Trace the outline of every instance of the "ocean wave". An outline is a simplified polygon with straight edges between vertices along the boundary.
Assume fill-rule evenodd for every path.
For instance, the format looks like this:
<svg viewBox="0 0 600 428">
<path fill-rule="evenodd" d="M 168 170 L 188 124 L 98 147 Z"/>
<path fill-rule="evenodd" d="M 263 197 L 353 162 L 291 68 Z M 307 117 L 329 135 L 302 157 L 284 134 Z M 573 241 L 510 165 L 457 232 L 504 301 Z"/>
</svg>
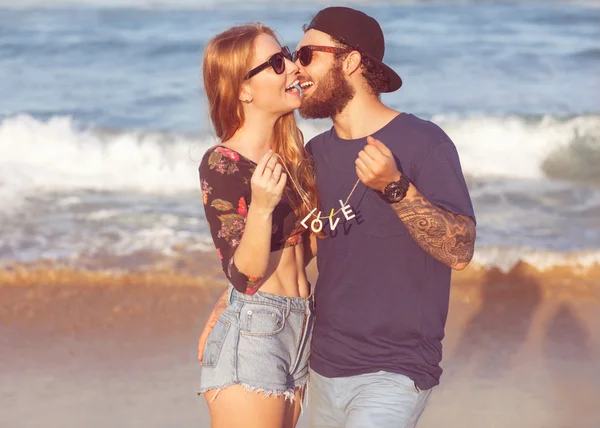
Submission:
<svg viewBox="0 0 600 428">
<path fill-rule="evenodd" d="M 547 177 L 571 180 L 599 185 L 600 165 L 597 161 L 600 157 L 600 115 L 593 114 L 568 118 L 559 118 L 550 116 L 538 117 L 514 116 L 472 116 L 464 117 L 445 115 L 434 116 L 432 120 L 445 130 L 457 146 L 464 172 L 472 176 L 487 177 L 493 176 L 532 179 L 540 179 Z"/>
<path fill-rule="evenodd" d="M 18 10 L 29 9 L 52 8 L 68 8 L 81 7 L 135 9 L 166 9 L 175 10 L 179 9 L 192 10 L 210 9 L 226 5 L 248 6 L 250 4 L 267 5 L 271 0 L 253 0 L 249 2 L 238 0 L 129 0 L 125 1 L 121 0 L 21 0 L 17 2 L 13 0 L 0 0 L 0 8 L 14 9 Z M 329 3 L 327 0 L 308 0 L 303 3 L 319 5 L 325 5 Z M 352 1 L 347 3 L 357 5 L 374 3 L 366 1 Z M 298 3 L 292 0 L 281 0 L 277 3 Z M 378 4 L 388 4 L 393 3 L 390 1 L 379 1 Z M 403 3 L 417 3 L 416 1 L 406 0 Z"/>
<path fill-rule="evenodd" d="M 589 49 L 584 49 L 572 54 L 572 58 L 579 60 L 585 60 L 596 61 L 600 59 L 600 48 L 591 48 Z"/>
<path fill-rule="evenodd" d="M 26 114 L 6 118 L 0 122 L 0 201 L 4 204 L 37 192 L 82 189 L 113 191 L 127 190 L 165 194 L 197 190 L 197 165 L 205 151 L 217 141 L 207 134 L 197 136 L 136 130 L 114 130 L 81 128 L 68 116 L 53 117 L 47 120 L 38 120 Z M 600 115 L 579 116 L 566 119 L 552 117 L 532 118 L 517 116 L 502 117 L 492 116 L 472 116 L 464 117 L 443 115 L 431 118 L 448 133 L 458 148 L 465 174 L 474 177 L 496 177 L 538 179 L 549 177 L 600 185 Z M 300 126 L 307 140 L 330 126 L 329 122 L 314 122 L 300 121 Z"/>
<path fill-rule="evenodd" d="M 23 10 L 21 9 L 57 8 L 85 7 L 104 8 L 141 9 L 171 9 L 198 10 L 221 7 L 227 5 L 242 7 L 251 7 L 255 5 L 269 5 L 272 0 L 252 0 L 248 1 L 234 0 L 113 0 L 0 0 L 0 8 Z M 492 0 L 454 0 L 450 2 L 445 0 L 351 0 L 344 2 L 345 6 L 356 7 L 367 6 L 401 4 L 427 4 L 431 5 L 440 4 L 475 5 L 485 3 L 492 4 L 496 3 L 500 4 L 504 2 Z M 599 7 L 597 0 L 550 0 L 549 3 L 579 5 L 589 7 Z M 327 0 L 307 0 L 301 3 L 307 5 L 328 6 L 332 3 Z M 298 4 L 297 0 L 279 0 L 278 4 Z M 516 0 L 515 4 L 524 3 Z"/>
<path fill-rule="evenodd" d="M 581 182 L 592 185 L 600 186 L 600 135 L 596 134 L 590 135 L 576 135 L 568 146 L 556 149 L 550 156 L 545 159 L 542 165 L 543 170 L 549 177 Z"/>
<path fill-rule="evenodd" d="M 519 263 L 526 263 L 536 268 L 541 271 L 545 271 L 557 267 L 569 267 L 575 271 L 579 270 L 583 271 L 596 266 L 600 266 L 600 249 L 594 249 L 582 250 L 569 252 L 546 250 L 524 247 L 498 246 L 488 246 L 490 247 L 477 248 L 473 258 L 473 264 L 488 268 L 497 268 L 504 272 L 508 272 Z"/>
<path fill-rule="evenodd" d="M 249 1 L 235 0 L 129 0 L 125 1 L 121 0 L 21 0 L 17 2 L 13 0 L 0 0 L 0 8 L 15 9 L 57 8 L 76 7 L 119 8 L 128 9 L 193 9 L 191 10 L 215 8 L 226 5 L 248 6 L 253 4 L 260 5 L 268 5 L 272 0 L 253 0 Z M 353 6 L 380 4 L 392 4 L 396 3 L 415 4 L 420 2 L 416 0 L 385 0 L 381 1 L 355 0 L 346 2 L 348 6 Z M 302 3 L 306 4 L 321 5 L 325 6 L 331 3 L 326 0 L 307 0 Z M 297 1 L 291 0 L 279 0 L 278 4 L 297 4 Z M 468 0 L 459 0 L 455 3 L 468 3 Z"/>
<path fill-rule="evenodd" d="M 60 253 L 56 250 L 42 251 L 15 258 L 0 257 L 0 270 L 16 263 L 36 265 L 42 263 L 68 264 L 73 267 L 87 267 L 92 266 L 96 269 L 114 268 L 124 270 L 171 265 L 175 261 L 190 258 L 195 263 L 203 259 L 214 260 L 216 267 L 218 259 L 209 237 L 203 237 L 192 243 L 189 237 L 176 239 L 170 230 L 156 230 L 151 232 L 140 233 L 127 242 L 123 242 L 118 247 L 80 248 L 71 247 L 69 251 Z M 589 270 L 600 267 L 600 249 L 591 249 L 568 252 L 545 250 L 523 247 L 499 246 L 477 248 L 469 268 L 489 270 L 496 269 L 507 274 L 518 265 L 523 263 L 533 267 L 540 272 L 546 272 L 558 268 L 565 268 L 575 275 L 585 275 Z M 167 244 L 163 241 L 165 237 L 172 238 Z M 163 243 L 158 246 L 158 240 Z"/>
<path fill-rule="evenodd" d="M 164 194 L 195 190 L 198 186 L 197 166 L 204 152 L 215 141 L 208 136 L 201 140 L 189 136 L 143 131 L 124 131 L 79 129 L 69 116 L 53 117 L 46 121 L 37 120 L 26 114 L 4 119 L 0 124 L 0 206 L 5 209 L 16 206 L 26 197 L 41 192 L 83 189 L 111 191 L 134 191 Z"/>
</svg>

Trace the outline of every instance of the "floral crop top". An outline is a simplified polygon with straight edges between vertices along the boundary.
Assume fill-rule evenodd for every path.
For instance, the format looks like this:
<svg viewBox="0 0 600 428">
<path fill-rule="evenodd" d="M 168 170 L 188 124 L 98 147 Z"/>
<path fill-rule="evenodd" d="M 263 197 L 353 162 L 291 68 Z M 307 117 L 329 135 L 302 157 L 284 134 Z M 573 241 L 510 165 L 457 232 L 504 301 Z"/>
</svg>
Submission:
<svg viewBox="0 0 600 428">
<path fill-rule="evenodd" d="M 264 276 L 248 276 L 239 271 L 235 265 L 233 256 L 244 232 L 248 208 L 251 203 L 251 177 L 256 167 L 255 163 L 233 150 L 217 144 L 206 152 L 199 166 L 199 173 L 206 219 L 209 225 L 213 241 L 221 260 L 223 271 L 236 290 L 246 294 L 254 294 L 265 280 Z M 302 240 L 302 230 L 299 226 L 299 221 L 285 195 L 273 211 L 271 252 L 299 244 Z"/>
</svg>

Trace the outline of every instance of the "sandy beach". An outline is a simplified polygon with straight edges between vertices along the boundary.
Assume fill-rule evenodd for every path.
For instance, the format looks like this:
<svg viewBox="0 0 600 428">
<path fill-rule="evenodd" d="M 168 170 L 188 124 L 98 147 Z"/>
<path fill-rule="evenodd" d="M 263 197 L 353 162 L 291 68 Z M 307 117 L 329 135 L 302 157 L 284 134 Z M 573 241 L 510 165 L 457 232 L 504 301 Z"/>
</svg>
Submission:
<svg viewBox="0 0 600 428">
<path fill-rule="evenodd" d="M 115 274 L 50 266 L 13 266 L 0 271 L 0 343 L 1 349 L 0 426 L 9 428 L 59 427 L 210 427 L 206 403 L 195 395 L 199 371 L 196 359 L 196 340 L 212 303 L 222 289 L 218 261 L 207 253 L 193 272 L 180 263 L 154 271 Z M 600 395 L 600 266 L 576 272 L 575 268 L 557 268 L 543 272 L 521 263 L 507 273 L 471 267 L 454 275 L 443 363 L 444 373 L 419 427 L 595 427 L 600 420 L 597 400 Z M 301 428 L 309 427 L 306 413 L 299 422 Z"/>
</svg>

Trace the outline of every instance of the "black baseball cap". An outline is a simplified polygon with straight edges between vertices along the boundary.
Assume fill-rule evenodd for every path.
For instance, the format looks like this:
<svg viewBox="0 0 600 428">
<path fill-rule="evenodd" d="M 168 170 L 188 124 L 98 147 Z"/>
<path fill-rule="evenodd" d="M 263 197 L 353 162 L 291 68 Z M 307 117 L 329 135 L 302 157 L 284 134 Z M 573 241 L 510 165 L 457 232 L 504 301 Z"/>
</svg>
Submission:
<svg viewBox="0 0 600 428">
<path fill-rule="evenodd" d="M 363 54 L 367 56 L 379 66 L 385 73 L 389 79 L 387 90 L 384 92 L 394 92 L 402 86 L 402 80 L 398 74 L 388 66 L 382 62 L 385 50 L 385 43 L 383 33 L 379 24 L 375 19 L 360 11 L 346 7 L 328 7 L 318 12 L 304 31 L 314 29 L 323 32 L 344 43 L 359 50 Z"/>
</svg>

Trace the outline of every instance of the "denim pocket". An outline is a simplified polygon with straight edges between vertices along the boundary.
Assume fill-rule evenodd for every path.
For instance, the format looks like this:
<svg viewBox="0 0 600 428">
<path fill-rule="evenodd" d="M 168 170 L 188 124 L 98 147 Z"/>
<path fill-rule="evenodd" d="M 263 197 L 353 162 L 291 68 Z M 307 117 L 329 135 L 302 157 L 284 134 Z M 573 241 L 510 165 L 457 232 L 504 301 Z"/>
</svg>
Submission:
<svg viewBox="0 0 600 428">
<path fill-rule="evenodd" d="M 262 305 L 247 304 L 242 308 L 241 315 L 243 318 L 240 334 L 250 336 L 254 336 L 258 337 L 265 336 L 272 336 L 282 331 L 285 325 L 285 318 L 282 310 L 278 308 Z"/>
<path fill-rule="evenodd" d="M 205 367 L 214 367 L 217 363 L 226 337 L 230 327 L 230 322 L 219 319 L 208 337 L 204 350 L 202 360 L 202 365 Z"/>
</svg>

